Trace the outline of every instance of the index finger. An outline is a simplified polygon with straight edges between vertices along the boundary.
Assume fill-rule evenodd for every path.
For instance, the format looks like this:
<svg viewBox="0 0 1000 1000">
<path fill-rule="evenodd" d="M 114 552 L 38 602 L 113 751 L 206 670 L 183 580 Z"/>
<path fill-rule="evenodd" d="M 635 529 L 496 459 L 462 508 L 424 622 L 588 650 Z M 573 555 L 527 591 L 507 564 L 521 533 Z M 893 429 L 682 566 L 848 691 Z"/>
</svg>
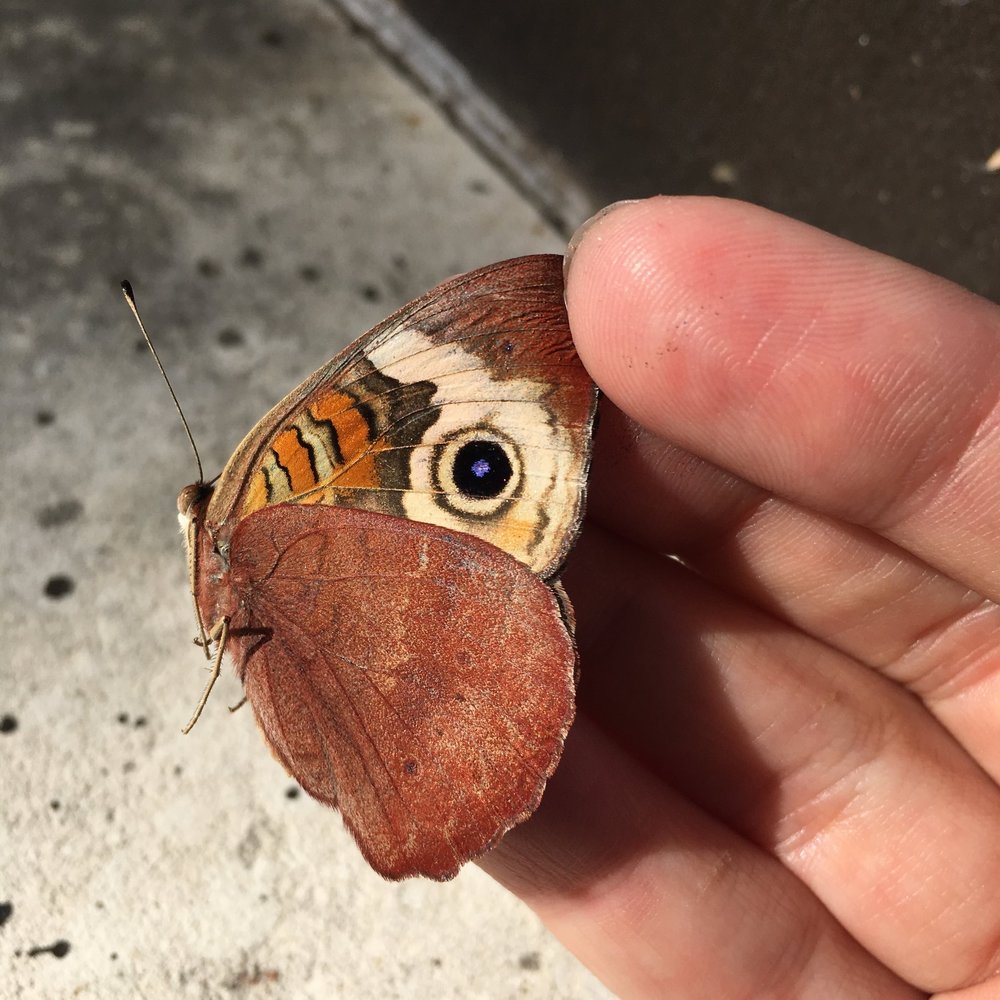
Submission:
<svg viewBox="0 0 1000 1000">
<path fill-rule="evenodd" d="M 654 432 L 767 490 L 822 513 L 874 530 L 957 580 L 996 600 L 1000 595 L 1000 479 L 993 471 L 1000 454 L 997 433 L 1000 414 L 1000 311 L 990 303 L 919 270 L 766 211 L 736 202 L 689 198 L 652 200 L 621 206 L 592 224 L 580 242 L 567 273 L 567 301 L 578 350 L 591 373 L 617 406 Z"/>
</svg>

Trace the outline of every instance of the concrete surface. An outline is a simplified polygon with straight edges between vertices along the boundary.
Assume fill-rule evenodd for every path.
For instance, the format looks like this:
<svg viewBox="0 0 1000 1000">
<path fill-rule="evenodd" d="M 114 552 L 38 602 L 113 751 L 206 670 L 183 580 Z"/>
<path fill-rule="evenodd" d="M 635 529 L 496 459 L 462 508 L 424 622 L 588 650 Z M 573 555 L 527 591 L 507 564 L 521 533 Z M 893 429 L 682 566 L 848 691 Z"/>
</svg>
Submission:
<svg viewBox="0 0 1000 1000">
<path fill-rule="evenodd" d="M 1000 158 L 990 159 L 1000 147 L 1000 4 L 990 1 L 839 0 L 832 2 L 717 0 L 582 2 L 578 0 L 518 0 L 465 7 L 458 17 L 454 0 L 399 0 L 402 6 L 464 64 L 474 81 L 534 140 L 561 155 L 577 182 L 599 203 L 657 193 L 729 195 L 756 202 L 932 270 L 1000 302 Z M 389 0 L 349 0 L 351 6 L 378 7 Z M 534 188 L 543 203 L 550 202 L 547 188 Z"/>
<path fill-rule="evenodd" d="M 239 694 L 229 675 L 190 737 L 180 733 L 204 683 L 175 515 L 175 494 L 196 476 L 181 427 L 116 287 L 129 276 L 197 437 L 209 476 L 271 403 L 384 313 L 450 273 L 514 254 L 560 248 L 560 240 L 486 162 L 327 5 L 311 0 L 136 5 L 125 0 L 5 0 L 0 23 L 0 400 L 5 433 L 0 621 L 6 652 L 0 663 L 0 998 L 291 997 L 600 997 L 608 995 L 519 903 L 470 866 L 451 884 L 386 884 L 368 870 L 335 814 L 300 795 L 264 748 L 249 712 L 226 713 Z"/>
</svg>

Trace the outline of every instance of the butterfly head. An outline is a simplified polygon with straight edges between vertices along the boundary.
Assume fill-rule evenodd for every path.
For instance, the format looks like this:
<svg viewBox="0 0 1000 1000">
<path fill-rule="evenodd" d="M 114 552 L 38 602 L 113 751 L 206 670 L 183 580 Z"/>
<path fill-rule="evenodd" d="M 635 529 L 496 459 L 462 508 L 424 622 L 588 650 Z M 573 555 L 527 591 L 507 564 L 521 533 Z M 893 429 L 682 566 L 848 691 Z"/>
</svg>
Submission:
<svg viewBox="0 0 1000 1000">
<path fill-rule="evenodd" d="M 214 485 L 198 481 L 183 488 L 177 498 L 178 516 L 182 533 L 187 534 L 192 523 L 196 523 L 201 520 L 199 516 L 207 505 L 214 491 Z"/>
</svg>

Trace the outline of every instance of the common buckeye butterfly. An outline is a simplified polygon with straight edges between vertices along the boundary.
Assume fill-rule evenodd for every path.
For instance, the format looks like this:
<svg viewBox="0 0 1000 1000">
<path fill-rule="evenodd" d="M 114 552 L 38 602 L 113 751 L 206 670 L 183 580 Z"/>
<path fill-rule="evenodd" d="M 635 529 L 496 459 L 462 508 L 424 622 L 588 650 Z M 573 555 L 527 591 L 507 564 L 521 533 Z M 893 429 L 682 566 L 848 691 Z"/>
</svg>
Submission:
<svg viewBox="0 0 1000 1000">
<path fill-rule="evenodd" d="M 338 808 L 372 868 L 390 880 L 416 875 L 446 880 L 533 812 L 561 754 L 574 714 L 576 656 L 572 610 L 557 577 L 582 521 L 597 393 L 574 350 L 563 305 L 562 257 L 542 254 L 501 262 L 449 280 L 391 315 L 293 390 L 250 431 L 215 482 L 190 485 L 178 497 L 202 642 L 217 642 L 214 669 L 228 650 L 267 745 L 293 778 L 314 798 Z"/>
</svg>

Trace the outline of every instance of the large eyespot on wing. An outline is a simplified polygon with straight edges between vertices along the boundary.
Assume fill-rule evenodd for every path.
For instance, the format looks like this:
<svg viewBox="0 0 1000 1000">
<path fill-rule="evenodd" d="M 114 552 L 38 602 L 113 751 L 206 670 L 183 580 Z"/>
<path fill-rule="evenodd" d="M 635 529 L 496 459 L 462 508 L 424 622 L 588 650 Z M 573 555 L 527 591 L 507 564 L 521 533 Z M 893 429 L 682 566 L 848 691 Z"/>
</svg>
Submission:
<svg viewBox="0 0 1000 1000">
<path fill-rule="evenodd" d="M 388 879 L 420 875 L 447 880 L 467 861 L 490 848 L 506 831 L 532 813 L 559 758 L 574 712 L 575 650 L 554 591 L 516 559 L 480 539 L 376 513 L 343 508 L 283 504 L 262 509 L 241 521 L 232 538 L 230 579 L 241 606 L 231 623 L 230 644 L 249 701 L 273 754 L 312 796 L 338 806 L 369 864 Z"/>
<path fill-rule="evenodd" d="M 546 578 L 557 573 L 577 535 L 582 517 L 597 391 L 575 352 L 563 301 L 561 259 L 550 255 L 522 258 L 497 264 L 441 286 L 436 299 L 400 317 L 368 345 L 368 357 L 384 376 L 409 384 L 421 378 L 432 383 L 429 404 L 437 418 L 423 426 L 401 422 L 394 430 L 396 450 L 388 452 L 382 463 L 404 464 L 406 487 L 398 497 L 404 516 L 476 535 L 502 548 Z"/>
</svg>

